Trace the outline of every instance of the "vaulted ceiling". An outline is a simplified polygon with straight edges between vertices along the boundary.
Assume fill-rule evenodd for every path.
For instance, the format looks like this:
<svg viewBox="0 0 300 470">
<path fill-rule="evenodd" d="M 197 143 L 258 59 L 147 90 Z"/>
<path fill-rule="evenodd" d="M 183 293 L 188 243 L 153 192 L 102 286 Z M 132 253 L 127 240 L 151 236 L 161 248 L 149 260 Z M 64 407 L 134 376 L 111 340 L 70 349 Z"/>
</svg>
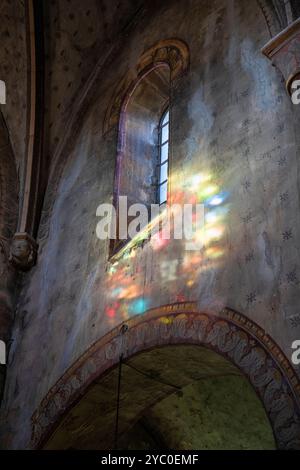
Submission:
<svg viewBox="0 0 300 470">
<path fill-rule="evenodd" d="M 50 155 L 54 153 L 61 134 L 61 126 L 67 117 L 68 113 L 80 91 L 87 81 L 93 69 L 104 54 L 108 52 L 119 34 L 124 32 L 141 7 L 143 0 L 125 0 L 120 1 L 100 0 L 52 0 L 47 3 L 44 11 L 45 25 L 45 81 L 46 85 L 45 94 L 46 104 L 45 108 L 46 118 L 45 129 L 48 134 Z"/>
<path fill-rule="evenodd" d="M 119 368 L 115 368 L 93 383 L 86 394 L 81 396 L 77 404 L 65 415 L 45 446 L 46 449 L 106 449 L 117 448 L 134 450 L 139 449 L 270 449 L 275 448 L 274 438 L 265 412 L 255 392 L 248 382 L 234 366 L 222 357 L 207 349 L 196 346 L 179 345 L 153 349 L 134 356 L 123 363 L 121 375 L 118 428 L 118 439 L 116 439 L 116 417 Z"/>
</svg>

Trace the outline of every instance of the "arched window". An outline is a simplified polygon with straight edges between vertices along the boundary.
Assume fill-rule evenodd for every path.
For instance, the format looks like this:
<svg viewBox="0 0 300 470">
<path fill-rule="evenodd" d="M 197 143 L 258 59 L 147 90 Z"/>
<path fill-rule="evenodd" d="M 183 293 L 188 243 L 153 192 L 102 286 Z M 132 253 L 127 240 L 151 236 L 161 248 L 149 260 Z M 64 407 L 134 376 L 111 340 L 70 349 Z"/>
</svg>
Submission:
<svg viewBox="0 0 300 470">
<path fill-rule="evenodd" d="M 169 156 L 169 121 L 170 117 L 169 108 L 167 108 L 164 112 L 160 120 L 159 125 L 159 152 L 158 175 L 157 199 L 157 203 L 161 205 L 167 202 L 168 182 Z"/>
<path fill-rule="evenodd" d="M 122 141 L 122 150 L 121 164 L 119 170 L 118 189 L 119 195 L 126 195 L 128 199 L 128 204 L 141 203 L 148 207 L 157 202 L 162 203 L 166 201 L 166 182 L 167 166 L 165 162 L 168 158 L 169 109 L 170 95 L 170 71 L 168 66 L 162 64 L 147 72 L 138 82 L 130 95 L 124 111 L 121 129 Z"/>
<path fill-rule="evenodd" d="M 6 104 L 6 86 L 4 81 L 2 80 L 0 80 L 0 104 Z"/>
</svg>

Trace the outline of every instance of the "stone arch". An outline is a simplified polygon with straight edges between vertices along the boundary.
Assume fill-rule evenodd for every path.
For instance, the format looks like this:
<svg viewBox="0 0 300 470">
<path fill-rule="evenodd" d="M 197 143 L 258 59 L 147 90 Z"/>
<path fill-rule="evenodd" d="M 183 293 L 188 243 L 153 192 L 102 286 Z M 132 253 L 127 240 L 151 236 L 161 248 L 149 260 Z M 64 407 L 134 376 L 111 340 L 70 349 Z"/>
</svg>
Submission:
<svg viewBox="0 0 300 470">
<path fill-rule="evenodd" d="M 173 84 L 187 71 L 189 64 L 189 53 L 188 46 L 182 40 L 176 39 L 166 39 L 158 42 L 141 55 L 134 71 L 129 71 L 118 85 L 114 93 L 111 101 L 106 113 L 103 126 L 103 133 L 105 134 L 110 130 L 118 125 L 122 111 L 126 104 L 130 95 L 145 74 L 160 65 L 165 64 L 169 66 L 171 83 Z"/>
<path fill-rule="evenodd" d="M 171 80 L 174 85 L 180 77 L 188 69 L 189 63 L 189 51 L 188 47 L 182 40 L 176 39 L 166 39 L 158 42 L 148 50 L 142 54 L 138 62 L 134 71 L 129 71 L 121 81 L 115 90 L 105 115 L 103 123 L 103 133 L 105 134 L 113 128 L 117 128 L 122 107 L 129 95 L 144 73 L 162 63 L 167 64 L 171 70 Z M 66 135 L 66 139 L 63 143 L 61 148 L 58 148 L 50 174 L 48 188 L 45 197 L 38 234 L 38 238 L 40 245 L 40 251 L 42 251 L 42 242 L 47 239 L 49 231 L 49 226 L 55 197 L 66 163 L 66 155 L 70 154 L 73 148 L 74 140 L 79 131 L 81 124 L 83 115 L 87 112 L 93 101 L 93 95 L 98 85 L 99 75 L 102 70 L 103 65 L 97 67 L 97 64 L 88 84 L 88 89 L 83 89 L 82 95 L 78 101 L 77 108 L 74 112 L 74 117 L 71 127 L 72 131 L 67 130 Z"/>
<path fill-rule="evenodd" d="M 134 317 L 121 327 L 117 327 L 90 347 L 66 372 L 50 390 L 32 417 L 32 436 L 31 447 L 36 448 L 43 446 L 62 418 L 85 393 L 92 383 L 108 371 L 117 366 L 121 355 L 125 359 L 152 348 L 184 344 L 202 346 L 219 354 L 235 365 L 248 379 L 264 406 L 272 427 L 278 449 L 300 449 L 300 387 L 299 380 L 285 355 L 264 330 L 245 316 L 227 308 L 216 314 L 198 311 L 196 304 L 192 302 L 184 302 L 165 306 L 150 310 L 145 315 Z"/>
</svg>

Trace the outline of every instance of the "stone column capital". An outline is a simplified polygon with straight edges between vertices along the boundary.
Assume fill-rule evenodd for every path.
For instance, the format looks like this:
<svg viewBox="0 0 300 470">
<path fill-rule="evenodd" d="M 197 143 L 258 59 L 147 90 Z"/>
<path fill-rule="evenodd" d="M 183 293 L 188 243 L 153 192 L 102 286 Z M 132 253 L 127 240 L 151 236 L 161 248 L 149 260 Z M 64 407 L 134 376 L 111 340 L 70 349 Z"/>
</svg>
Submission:
<svg viewBox="0 0 300 470">
<path fill-rule="evenodd" d="M 271 60 L 273 65 L 281 72 L 285 80 L 288 93 L 291 95 L 291 88 L 293 81 L 300 78 L 300 18 L 299 18 L 273 38 L 262 48 L 262 53 Z"/>
</svg>

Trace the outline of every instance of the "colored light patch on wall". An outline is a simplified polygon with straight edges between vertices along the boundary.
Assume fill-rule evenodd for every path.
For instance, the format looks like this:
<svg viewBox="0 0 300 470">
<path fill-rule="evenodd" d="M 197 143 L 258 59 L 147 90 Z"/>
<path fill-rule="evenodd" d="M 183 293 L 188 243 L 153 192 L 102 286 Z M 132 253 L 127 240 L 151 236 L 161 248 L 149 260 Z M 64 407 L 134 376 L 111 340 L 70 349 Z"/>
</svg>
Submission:
<svg viewBox="0 0 300 470">
<path fill-rule="evenodd" d="M 135 300 L 129 305 L 128 310 L 129 314 L 135 315 L 144 313 L 148 308 L 149 306 L 149 302 L 147 299 L 141 298 L 139 298 Z"/>
<path fill-rule="evenodd" d="M 150 306 L 156 305 L 156 299 L 160 299 L 160 292 L 171 292 L 175 288 L 172 295 L 174 299 L 187 299 L 198 284 L 202 273 L 218 266 L 225 254 L 225 249 L 222 243 L 226 226 L 225 221 L 229 208 L 227 201 L 229 194 L 221 188 L 220 181 L 207 172 L 191 171 L 189 176 L 184 177 L 183 173 L 170 175 L 170 198 L 168 203 L 178 205 L 170 220 L 166 208 L 157 216 L 151 220 L 141 233 L 128 242 L 114 257 L 114 262 L 108 271 L 109 275 L 107 286 L 108 298 L 119 301 L 119 308 L 114 303 L 107 308 L 106 313 L 111 319 L 116 315 L 125 320 L 131 316 L 142 314 L 148 310 Z M 183 204 L 204 204 L 205 212 L 205 225 L 199 228 L 195 210 L 192 210 L 192 234 L 192 241 L 197 243 L 196 249 L 188 250 L 185 239 L 176 240 L 172 238 L 176 211 L 183 210 Z M 154 276 L 145 260 L 144 253 L 149 253 L 149 247 L 155 255 L 153 259 L 156 265 Z M 169 221 L 171 239 L 165 238 L 169 231 Z"/>
</svg>

